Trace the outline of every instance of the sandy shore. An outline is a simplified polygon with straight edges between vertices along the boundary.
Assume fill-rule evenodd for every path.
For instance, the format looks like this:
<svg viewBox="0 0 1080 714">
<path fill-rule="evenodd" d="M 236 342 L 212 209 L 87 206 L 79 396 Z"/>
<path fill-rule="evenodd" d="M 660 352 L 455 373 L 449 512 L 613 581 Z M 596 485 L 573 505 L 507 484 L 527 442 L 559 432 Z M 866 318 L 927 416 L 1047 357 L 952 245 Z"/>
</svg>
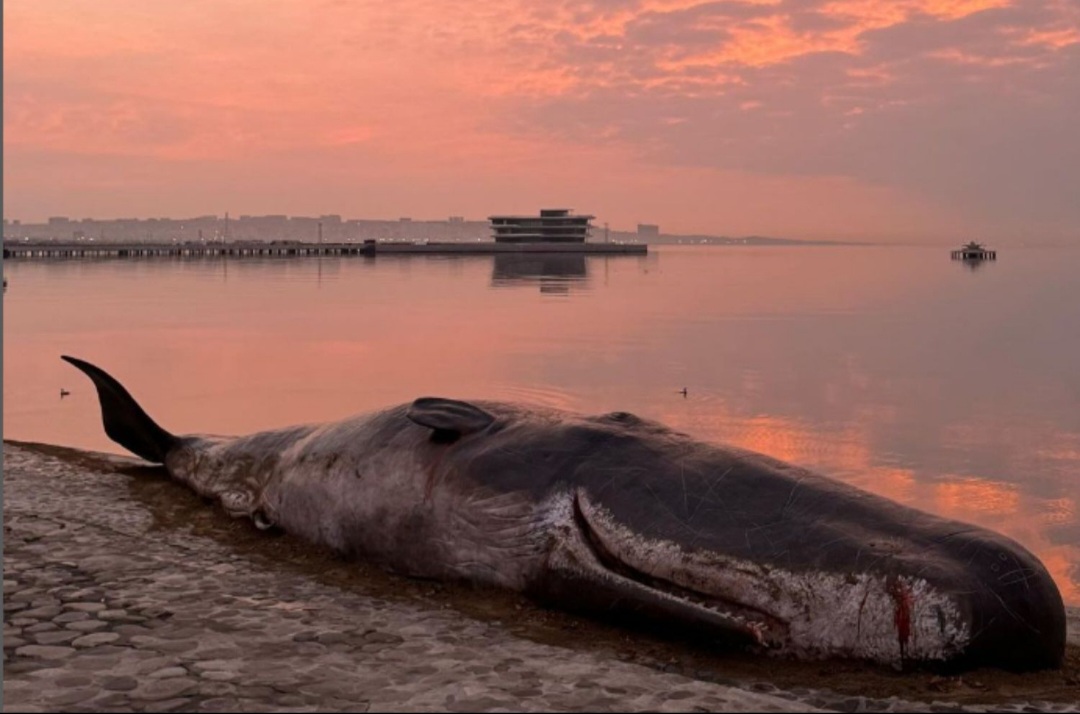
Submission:
<svg viewBox="0 0 1080 714">
<path fill-rule="evenodd" d="M 344 562 L 286 536 L 270 536 L 229 518 L 136 460 L 57 448 L 4 442 L 4 711 L 383 711 L 659 710 L 664 711 L 910 711 L 1080 711 L 1080 612 L 1071 611 L 1069 663 L 1064 671 L 1029 675 L 982 671 L 955 678 L 893 671 L 855 663 L 793 663 L 733 653 L 717 653 L 540 609 L 515 595 L 397 578 L 362 564 Z"/>
</svg>

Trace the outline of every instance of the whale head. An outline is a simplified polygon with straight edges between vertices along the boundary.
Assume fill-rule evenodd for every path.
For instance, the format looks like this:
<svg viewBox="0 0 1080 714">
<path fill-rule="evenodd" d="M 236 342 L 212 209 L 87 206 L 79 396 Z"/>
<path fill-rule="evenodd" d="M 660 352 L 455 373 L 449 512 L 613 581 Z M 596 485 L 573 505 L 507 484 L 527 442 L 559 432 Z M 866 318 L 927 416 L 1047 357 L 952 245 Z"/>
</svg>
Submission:
<svg viewBox="0 0 1080 714">
<path fill-rule="evenodd" d="M 1016 670 L 1059 667 L 1065 652 L 1065 613 L 1060 593 L 1043 564 L 1020 544 L 996 532 L 929 514 L 760 454 L 710 444 L 625 412 L 578 417 L 483 403 L 439 409 L 439 400 L 419 400 L 408 415 L 415 423 L 432 428 L 442 473 L 494 494 L 515 493 L 548 505 L 554 545 L 530 590 L 543 598 L 633 620 L 677 624 L 692 631 L 802 658 L 852 657 L 900 666 L 913 663 L 940 664 L 960 668 L 986 664 Z"/>
</svg>

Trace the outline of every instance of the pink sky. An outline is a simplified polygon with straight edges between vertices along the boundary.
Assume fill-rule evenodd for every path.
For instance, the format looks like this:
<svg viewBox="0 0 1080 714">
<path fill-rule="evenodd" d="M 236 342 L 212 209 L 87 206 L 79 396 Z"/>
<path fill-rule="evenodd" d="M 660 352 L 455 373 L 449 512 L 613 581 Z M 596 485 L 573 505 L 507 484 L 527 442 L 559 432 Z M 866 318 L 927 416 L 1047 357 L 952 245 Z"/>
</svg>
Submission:
<svg viewBox="0 0 1080 714">
<path fill-rule="evenodd" d="M 483 218 L 493 212 L 532 212 L 542 206 L 570 206 L 623 229 L 653 221 L 666 231 L 874 240 L 1080 242 L 1080 4 L 1072 0 L 748 0 L 737 2 L 682 0 L 569 0 L 373 1 L 327 0 L 188 0 L 180 4 L 122 0 L 13 0 L 4 3 L 4 216 L 31 222 L 53 215 L 96 218 L 278 213 L 356 217 Z"/>
</svg>

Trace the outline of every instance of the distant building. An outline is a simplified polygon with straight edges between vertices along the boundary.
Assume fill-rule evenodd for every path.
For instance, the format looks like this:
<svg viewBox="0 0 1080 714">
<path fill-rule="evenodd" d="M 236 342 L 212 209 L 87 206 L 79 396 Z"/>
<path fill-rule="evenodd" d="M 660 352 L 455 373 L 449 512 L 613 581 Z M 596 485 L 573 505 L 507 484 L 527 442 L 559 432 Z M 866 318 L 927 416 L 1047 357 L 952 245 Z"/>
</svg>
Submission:
<svg viewBox="0 0 1080 714">
<path fill-rule="evenodd" d="M 569 209 L 542 209 L 539 216 L 490 216 L 489 219 L 496 242 L 510 243 L 563 242 L 583 243 L 590 234 L 592 215 L 572 215 Z"/>
<path fill-rule="evenodd" d="M 960 248 L 951 252 L 952 259 L 958 259 L 967 261 L 996 260 L 996 251 L 987 248 L 977 242 L 971 241 Z"/>
<path fill-rule="evenodd" d="M 659 230 L 659 226 L 655 224 L 637 224 L 637 234 L 639 238 L 654 238 L 659 237 L 660 232 Z"/>
</svg>

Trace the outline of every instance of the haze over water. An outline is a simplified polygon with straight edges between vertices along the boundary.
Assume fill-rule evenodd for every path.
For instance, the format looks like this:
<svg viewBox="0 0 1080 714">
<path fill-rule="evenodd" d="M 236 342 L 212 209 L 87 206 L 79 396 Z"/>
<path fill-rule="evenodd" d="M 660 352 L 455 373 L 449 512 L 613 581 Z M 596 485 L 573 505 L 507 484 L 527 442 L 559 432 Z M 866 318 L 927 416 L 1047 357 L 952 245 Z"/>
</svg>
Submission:
<svg viewBox="0 0 1080 714">
<path fill-rule="evenodd" d="M 758 450 L 928 511 L 1001 530 L 1034 551 L 1052 572 L 1068 603 L 1080 606 L 1080 399 L 1080 249 L 1013 249 L 975 270 L 949 259 L 945 249 L 882 247 L 663 248 L 645 257 L 397 257 L 322 259 L 4 261 L 4 437 L 124 453 L 103 434 L 95 391 L 87 379 L 58 358 L 67 353 L 92 361 L 116 376 L 158 422 L 171 431 L 238 434 L 304 422 L 331 420 L 427 395 L 526 401 L 583 412 L 631 411 L 706 439 Z"/>
</svg>

